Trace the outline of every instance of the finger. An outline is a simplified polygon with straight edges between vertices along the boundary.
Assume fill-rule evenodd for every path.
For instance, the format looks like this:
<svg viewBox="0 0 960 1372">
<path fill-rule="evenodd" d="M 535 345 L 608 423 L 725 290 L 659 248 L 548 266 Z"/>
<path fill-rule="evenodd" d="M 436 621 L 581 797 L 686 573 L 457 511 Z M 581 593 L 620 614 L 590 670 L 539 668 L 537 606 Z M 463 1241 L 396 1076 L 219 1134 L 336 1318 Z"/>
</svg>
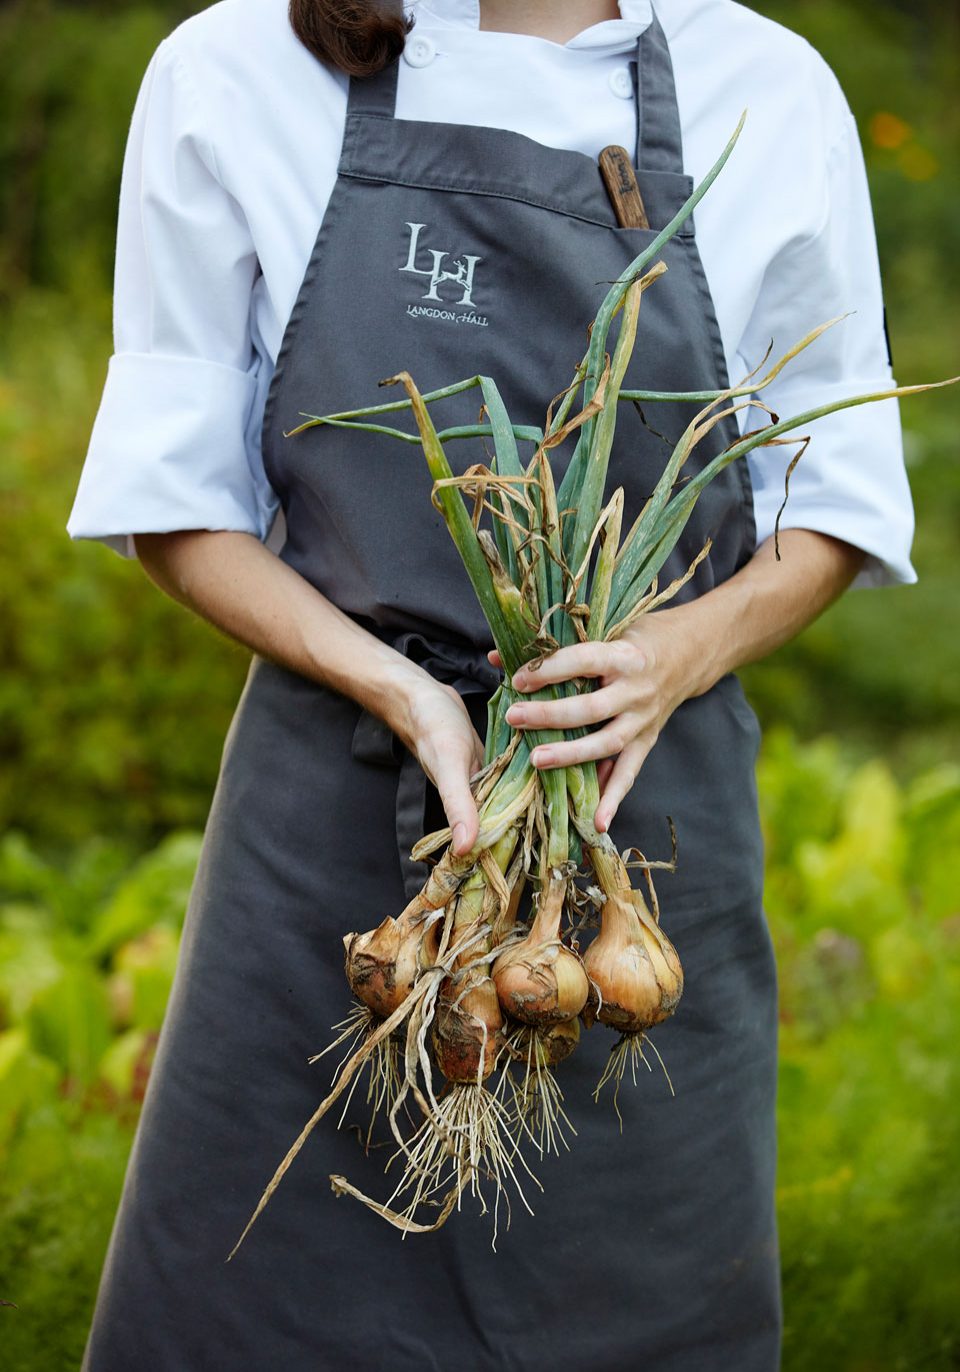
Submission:
<svg viewBox="0 0 960 1372">
<path fill-rule="evenodd" d="M 447 819 L 452 831 L 452 846 L 455 854 L 461 856 L 470 851 L 476 843 L 479 831 L 479 821 L 477 809 L 469 785 L 469 762 L 465 759 L 448 759 L 438 766 L 435 782 Z"/>
<path fill-rule="evenodd" d="M 597 724 L 610 719 L 621 711 L 626 703 L 626 690 L 620 682 L 610 686 L 557 700 L 524 700 L 511 704 L 505 715 L 506 720 L 512 727 L 562 729 Z"/>
<path fill-rule="evenodd" d="M 561 648 L 547 657 L 536 667 L 525 665 L 514 675 L 512 683 L 516 690 L 528 691 L 578 677 L 600 677 L 614 672 L 631 662 L 636 664 L 639 649 L 623 640 L 608 642 L 595 642 L 581 643 Z"/>
<path fill-rule="evenodd" d="M 601 795 L 606 785 L 614 765 L 615 759 L 611 758 L 605 758 L 597 762 L 597 771 L 598 783 Z"/>
<path fill-rule="evenodd" d="M 487 658 L 491 665 L 498 668 L 502 668 L 503 664 L 497 649 L 492 649 L 487 654 Z"/>
<path fill-rule="evenodd" d="M 531 754 L 531 761 L 536 768 L 565 767 L 583 762 L 618 755 L 630 743 L 637 733 L 637 724 L 629 715 L 620 715 L 608 723 L 604 728 L 587 734 L 580 738 L 537 745 Z"/>
<path fill-rule="evenodd" d="M 627 746 L 611 766 L 609 775 L 602 789 L 601 799 L 594 816 L 594 824 L 598 831 L 607 832 L 623 799 L 631 789 L 652 745 L 646 738 L 637 737 Z"/>
</svg>

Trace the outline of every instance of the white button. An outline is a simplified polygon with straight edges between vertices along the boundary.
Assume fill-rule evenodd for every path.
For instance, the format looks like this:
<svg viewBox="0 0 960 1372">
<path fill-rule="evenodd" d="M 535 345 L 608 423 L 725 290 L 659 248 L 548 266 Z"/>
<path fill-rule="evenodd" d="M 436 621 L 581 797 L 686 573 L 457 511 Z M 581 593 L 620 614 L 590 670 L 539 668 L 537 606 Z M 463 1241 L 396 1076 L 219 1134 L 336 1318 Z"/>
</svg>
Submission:
<svg viewBox="0 0 960 1372">
<path fill-rule="evenodd" d="M 628 99 L 633 97 L 633 84 L 629 67 L 619 67 L 610 73 L 609 82 L 611 90 L 619 97 Z"/>
<path fill-rule="evenodd" d="M 434 58 L 436 54 L 436 45 L 428 36 L 413 36 L 407 39 L 403 51 L 403 57 L 410 66 L 417 68 L 427 66 Z"/>
</svg>

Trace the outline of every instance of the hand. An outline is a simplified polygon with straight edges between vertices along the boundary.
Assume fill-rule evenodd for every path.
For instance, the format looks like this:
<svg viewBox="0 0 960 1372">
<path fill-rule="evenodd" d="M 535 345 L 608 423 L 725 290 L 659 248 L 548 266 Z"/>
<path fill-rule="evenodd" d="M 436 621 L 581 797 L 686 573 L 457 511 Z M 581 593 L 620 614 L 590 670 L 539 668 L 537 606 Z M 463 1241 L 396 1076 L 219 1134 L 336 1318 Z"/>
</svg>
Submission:
<svg viewBox="0 0 960 1372">
<path fill-rule="evenodd" d="M 470 777 L 483 766 L 484 748 L 461 697 L 454 688 L 435 681 L 425 673 L 407 694 L 403 723 L 396 729 L 438 791 L 453 834 L 453 850 L 458 856 L 467 853 L 475 844 L 479 829 L 478 813 L 469 785 Z"/>
<path fill-rule="evenodd" d="M 507 723 L 522 729 L 563 729 L 600 725 L 581 738 L 536 746 L 531 757 L 537 768 L 562 767 L 596 759 L 602 797 L 593 821 L 598 831 L 606 831 L 670 715 L 683 700 L 699 691 L 696 645 L 680 628 L 669 610 L 650 615 L 613 642 L 584 643 L 561 648 L 543 660 L 538 669 L 522 668 L 511 683 L 519 692 L 533 692 L 547 685 L 583 678 L 597 679 L 595 690 L 557 700 L 515 702 L 506 713 Z M 495 652 L 490 660 L 499 665 Z"/>
</svg>

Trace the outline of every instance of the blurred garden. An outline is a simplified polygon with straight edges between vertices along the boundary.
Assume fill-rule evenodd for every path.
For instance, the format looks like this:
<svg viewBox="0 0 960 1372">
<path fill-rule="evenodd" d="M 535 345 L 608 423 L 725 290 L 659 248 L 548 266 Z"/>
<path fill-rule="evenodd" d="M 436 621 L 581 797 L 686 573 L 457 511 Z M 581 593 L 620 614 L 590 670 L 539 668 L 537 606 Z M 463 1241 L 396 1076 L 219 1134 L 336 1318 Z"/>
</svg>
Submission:
<svg viewBox="0 0 960 1372">
<path fill-rule="evenodd" d="M 10 0 L 0 10 L 0 620 L 4 669 L 0 683 L 0 1357 L 3 1372 L 58 1372 L 78 1366 L 122 1176 L 176 960 L 178 936 L 228 723 L 250 655 L 159 593 L 138 567 L 100 545 L 71 542 L 64 529 L 111 350 L 111 286 L 117 195 L 127 123 L 143 70 L 156 43 L 192 8 L 183 4 Z M 766 732 L 759 774 L 768 857 L 767 906 L 779 958 L 782 997 L 779 1202 L 786 1306 L 785 1372 L 940 1372 L 960 1368 L 960 632 L 960 394 L 950 390 L 903 403 L 905 437 L 919 524 L 914 552 L 918 586 L 849 594 L 796 642 L 743 676 Z M 857 117 L 873 189 L 895 373 L 903 385 L 960 372 L 960 4 L 955 0 L 759 0 L 752 6 L 808 36 L 837 72 Z"/>
</svg>

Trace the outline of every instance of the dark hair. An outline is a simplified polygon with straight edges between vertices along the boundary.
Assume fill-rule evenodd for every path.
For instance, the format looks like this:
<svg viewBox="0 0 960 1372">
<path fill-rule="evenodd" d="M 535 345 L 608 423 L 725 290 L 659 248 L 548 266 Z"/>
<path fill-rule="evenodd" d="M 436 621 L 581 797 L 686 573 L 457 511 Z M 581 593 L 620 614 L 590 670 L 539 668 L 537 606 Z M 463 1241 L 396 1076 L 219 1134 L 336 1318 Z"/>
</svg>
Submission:
<svg viewBox="0 0 960 1372">
<path fill-rule="evenodd" d="M 382 70 L 402 52 L 406 37 L 413 25 L 413 19 L 404 17 L 402 0 L 289 0 L 288 11 L 290 24 L 299 39 L 316 57 L 350 75 L 367 76 Z"/>
</svg>

